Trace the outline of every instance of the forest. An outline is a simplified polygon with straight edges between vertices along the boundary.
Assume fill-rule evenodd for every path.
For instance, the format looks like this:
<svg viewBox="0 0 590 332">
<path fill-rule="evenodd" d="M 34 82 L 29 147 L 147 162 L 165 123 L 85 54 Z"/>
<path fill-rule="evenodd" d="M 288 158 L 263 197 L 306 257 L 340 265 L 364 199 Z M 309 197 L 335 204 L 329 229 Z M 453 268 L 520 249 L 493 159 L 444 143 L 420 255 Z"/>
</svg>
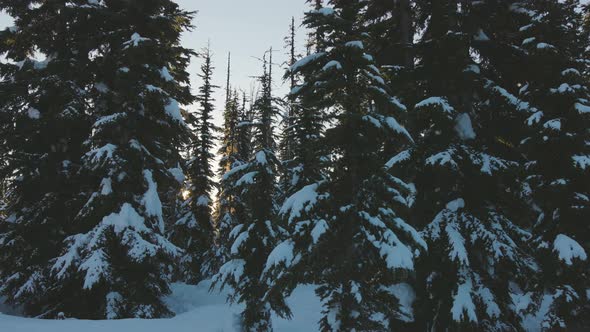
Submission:
<svg viewBox="0 0 590 332">
<path fill-rule="evenodd" d="M 263 332 L 276 330 L 273 317 L 304 321 L 308 318 L 295 315 L 289 298 L 301 287 L 311 287 L 322 309 L 312 327 L 321 332 L 404 331 L 590 331 L 590 45 L 590 4 L 580 0 L 308 0 L 304 19 L 285 22 L 285 47 L 260 51 L 260 70 L 249 93 L 232 83 L 232 61 L 214 64 L 212 47 L 194 50 L 181 43 L 182 34 L 197 29 L 195 14 L 172 0 L 0 0 L 0 9 L 11 16 L 15 25 L 0 31 L 0 302 L 19 310 L 21 316 L 47 323 L 53 320 L 171 319 L 176 313 L 165 299 L 177 285 L 207 285 L 211 293 L 224 290 L 228 303 L 240 306 L 236 331 Z M 188 69 L 190 61 L 198 61 L 200 84 L 193 87 Z M 277 51 L 289 54 L 286 69 L 272 62 Z M 227 81 L 215 81 L 214 72 L 227 73 Z M 223 108 L 216 107 L 218 92 L 224 92 Z M 223 124 L 214 122 L 215 114 L 222 114 Z M 288 93 L 281 93 L 278 84 L 288 85 Z M 305 47 L 299 47 L 296 38 L 306 39 Z M 195 320 L 193 331 L 204 331 Z"/>
</svg>

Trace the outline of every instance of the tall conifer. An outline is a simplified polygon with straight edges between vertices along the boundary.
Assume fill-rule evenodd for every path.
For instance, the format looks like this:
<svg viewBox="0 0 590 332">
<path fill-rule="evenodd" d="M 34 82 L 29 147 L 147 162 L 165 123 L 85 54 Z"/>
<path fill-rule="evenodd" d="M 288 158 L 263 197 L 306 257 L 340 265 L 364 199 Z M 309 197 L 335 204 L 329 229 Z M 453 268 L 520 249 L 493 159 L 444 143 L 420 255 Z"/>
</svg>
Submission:
<svg viewBox="0 0 590 332">
<path fill-rule="evenodd" d="M 215 135 L 219 129 L 213 124 L 214 101 L 213 96 L 214 90 L 219 87 L 212 83 L 213 69 L 211 49 L 207 47 L 201 51 L 202 64 L 198 76 L 202 82 L 197 95 L 198 108 L 195 114 L 190 114 L 190 123 L 194 132 L 190 146 L 188 168 L 188 180 L 190 184 L 186 194 L 188 194 L 188 209 L 176 224 L 175 237 L 181 236 L 180 246 L 186 251 L 183 266 L 186 281 L 195 282 L 213 273 L 215 250 L 213 246 L 214 230 L 211 207 L 212 203 L 211 193 L 216 185 L 213 178 L 214 174 L 212 167 L 214 156 L 212 152 L 215 146 Z"/>
<path fill-rule="evenodd" d="M 279 190 L 277 181 L 279 162 L 275 152 L 276 145 L 274 135 L 274 118 L 278 114 L 272 93 L 272 48 L 268 62 L 265 54 L 263 74 L 260 78 L 261 91 L 253 106 L 253 117 L 251 123 L 240 123 L 240 127 L 252 126 L 254 144 L 252 156 L 248 161 L 230 170 L 224 176 L 230 187 L 234 187 L 237 192 L 236 198 L 240 203 L 241 215 L 230 235 L 233 241 L 228 262 L 222 266 L 216 280 L 224 286 L 229 285 L 234 289 L 230 300 L 246 304 L 242 316 L 242 328 L 246 331 L 271 331 L 270 310 L 272 299 L 265 298 L 266 286 L 261 278 L 268 255 L 284 231 L 276 222 L 278 205 L 276 201 Z"/>
<path fill-rule="evenodd" d="M 64 238 L 74 227 L 76 214 L 88 197 L 81 186 L 78 174 L 84 153 L 83 143 L 89 132 L 91 123 L 87 113 L 89 95 L 88 86 L 93 81 L 94 62 L 87 54 L 100 46 L 91 27 L 99 25 L 95 6 L 88 5 L 87 1 L 59 2 L 24 1 L 0 1 L 0 10 L 10 13 L 16 24 L 0 32 L 0 52 L 9 61 L 0 63 L 0 158 L 0 180 L 6 181 L 2 199 L 6 205 L 0 218 L 0 293 L 5 296 L 10 304 L 22 306 L 26 315 L 54 318 L 63 308 L 63 300 L 56 295 L 49 271 L 55 258 L 60 255 Z"/>
<path fill-rule="evenodd" d="M 52 275 L 56 281 L 54 288 L 60 295 L 56 299 L 57 308 L 69 315 L 82 318 L 152 318 L 170 316 L 171 312 L 162 301 L 162 296 L 169 292 L 169 263 L 182 252 L 166 238 L 166 221 L 174 216 L 174 207 L 180 188 L 178 164 L 182 161 L 178 148 L 189 134 L 179 105 L 191 103 L 194 99 L 190 92 L 189 76 L 186 71 L 192 52 L 180 46 L 180 34 L 191 27 L 191 14 L 180 9 L 177 4 L 167 0 L 132 0 L 123 2 L 113 1 L 99 2 L 92 5 L 100 13 L 101 23 L 97 32 L 101 47 L 95 50 L 96 73 L 94 83 L 91 87 L 92 104 L 88 111 L 95 120 L 91 133 L 85 143 L 86 150 L 81 171 L 86 180 L 84 186 L 90 194 L 88 200 L 76 216 L 75 226 L 66 241 L 66 249 L 52 266 Z"/>
<path fill-rule="evenodd" d="M 520 145 L 527 158 L 522 196 L 529 200 L 535 217 L 533 247 L 541 268 L 535 279 L 539 286 L 533 296 L 533 305 L 528 310 L 524 318 L 539 317 L 545 329 L 586 329 L 590 324 L 588 320 L 588 255 L 590 248 L 590 134 L 590 92 L 588 82 L 584 75 L 587 65 L 583 58 L 585 44 L 580 35 L 582 18 L 578 9 L 579 1 L 540 0 L 536 1 L 523 1 L 518 8 L 528 15 L 519 30 L 522 48 L 525 52 L 522 63 L 520 97 L 538 108 L 538 112 L 524 120 L 530 129 Z"/>
<path fill-rule="evenodd" d="M 384 166 L 387 159 L 382 152 L 384 145 L 394 141 L 412 140 L 411 135 L 396 121 L 396 115 L 403 113 L 406 108 L 389 91 L 372 57 L 365 48 L 366 35 L 361 22 L 361 13 L 365 10 L 364 1 L 330 1 L 331 6 L 317 9 L 306 14 L 305 23 L 309 28 L 325 32 L 325 48 L 297 62 L 290 70 L 302 75 L 305 79 L 293 92 L 294 96 L 314 99 L 317 107 L 330 110 L 329 114 L 334 124 L 319 141 L 331 154 L 323 160 L 323 166 L 328 170 L 325 178 L 304 187 L 286 200 L 280 212 L 289 225 L 290 235 L 271 254 L 266 265 L 267 279 L 271 286 L 268 296 L 276 295 L 277 289 L 289 291 L 301 280 L 312 280 L 319 285 L 317 292 L 325 304 L 320 326 L 322 331 L 380 330 L 394 329 L 400 321 L 411 320 L 411 308 L 403 308 L 399 303 L 398 290 L 411 291 L 411 285 L 399 283 L 407 280 L 408 274 L 414 267 L 414 257 L 427 248 L 416 231 L 401 218 L 398 211 L 407 208 L 406 194 L 410 188 L 401 180 L 386 173 Z M 290 313 L 287 307 L 279 307 L 285 315 Z"/>
</svg>

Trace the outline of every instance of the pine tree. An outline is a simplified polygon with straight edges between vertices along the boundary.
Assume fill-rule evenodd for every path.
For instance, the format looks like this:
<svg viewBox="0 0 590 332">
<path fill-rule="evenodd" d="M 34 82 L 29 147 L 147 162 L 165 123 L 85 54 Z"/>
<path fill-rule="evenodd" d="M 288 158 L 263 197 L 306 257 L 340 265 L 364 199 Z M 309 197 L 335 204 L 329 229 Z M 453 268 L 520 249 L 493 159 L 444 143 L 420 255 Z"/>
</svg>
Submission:
<svg viewBox="0 0 590 332">
<path fill-rule="evenodd" d="M 524 1 L 519 8 L 529 16 L 519 30 L 525 55 L 522 62 L 520 98 L 537 107 L 539 111 L 525 121 L 531 127 L 521 146 L 527 158 L 523 194 L 530 202 L 532 210 L 535 215 L 533 248 L 541 266 L 541 271 L 536 277 L 538 286 L 533 296 L 533 305 L 528 309 L 527 316 L 538 317 L 542 322 L 543 329 L 553 330 L 586 329 L 590 326 L 588 306 L 589 270 L 587 254 L 590 249 L 590 173 L 590 131 L 590 92 L 588 82 L 583 75 L 588 66 L 579 56 L 584 54 L 585 43 L 580 38 L 582 19 L 578 11 L 579 1 L 542 0 L 538 1 Z"/>
<path fill-rule="evenodd" d="M 90 137 L 86 140 L 87 151 L 83 159 L 82 176 L 87 180 L 84 185 L 91 194 L 87 202 L 77 214 L 73 231 L 66 241 L 67 247 L 53 265 L 52 274 L 55 279 L 56 307 L 70 316 L 85 318 L 152 318 L 171 316 L 161 297 L 169 292 L 169 263 L 182 252 L 165 237 L 167 220 L 174 216 L 173 210 L 180 188 L 178 169 L 181 159 L 178 149 L 188 135 L 179 104 L 191 104 L 194 99 L 190 92 L 189 76 L 186 70 L 192 52 L 179 45 L 181 33 L 191 27 L 191 14 L 182 10 L 173 2 L 166 0 L 133 0 L 122 2 L 102 2 L 91 5 L 100 12 L 102 23 L 97 25 L 98 38 L 102 47 L 95 51 L 96 73 L 91 92 L 92 104 L 89 110 L 95 120 Z"/>
<path fill-rule="evenodd" d="M 269 62 L 264 57 L 264 74 L 260 77 L 261 91 L 253 106 L 253 120 L 251 124 L 254 136 L 254 150 L 252 158 L 245 163 L 231 169 L 224 178 L 233 189 L 241 206 L 241 219 L 237 220 L 238 224 L 232 230 L 230 236 L 234 241 L 231 247 L 230 258 L 221 268 L 216 280 L 218 284 L 231 286 L 234 292 L 230 300 L 245 304 L 245 309 L 242 314 L 242 328 L 246 331 L 271 331 L 270 308 L 273 304 L 271 299 L 265 299 L 266 285 L 260 280 L 268 255 L 284 231 L 276 223 L 277 204 L 276 200 L 278 192 L 277 173 L 279 162 L 275 152 L 276 145 L 273 132 L 273 119 L 277 113 L 272 94 L 272 49 Z"/>
<path fill-rule="evenodd" d="M 84 1 L 61 2 L 12 1 L 0 1 L 0 10 L 8 12 L 15 19 L 15 26 L 0 32 L 0 53 L 9 61 L 0 63 L 0 145 L 0 177 L 7 185 L 2 198 L 6 204 L 0 220 L 0 292 L 12 305 L 22 306 L 26 315 L 53 318 L 60 310 L 59 303 L 64 300 L 55 296 L 49 272 L 51 261 L 60 254 L 65 233 L 71 229 L 78 209 L 84 204 L 85 194 L 80 190 L 78 172 L 83 154 L 82 143 L 91 127 L 86 113 L 88 92 L 86 88 L 91 81 L 93 64 L 87 54 L 99 44 L 92 37 L 92 27 L 98 25 L 94 9 Z"/>
<path fill-rule="evenodd" d="M 294 23 L 292 23 L 291 38 L 287 39 L 290 56 L 289 66 L 283 78 L 288 79 L 290 84 L 290 91 L 287 97 L 290 114 L 289 125 L 285 131 L 285 137 L 290 143 L 290 154 L 284 167 L 285 172 L 282 179 L 282 189 L 284 197 L 288 197 L 300 190 L 307 185 L 318 182 L 322 179 L 321 159 L 325 157 L 326 151 L 322 149 L 319 140 L 323 133 L 326 121 L 325 111 L 312 94 L 298 94 L 301 84 L 302 74 L 292 69 L 296 64 L 295 48 Z M 322 27 L 314 27 L 310 33 L 307 48 L 313 48 L 318 52 L 322 52 L 324 45 Z M 321 8 L 321 1 L 315 1 L 314 8 Z"/>
<path fill-rule="evenodd" d="M 221 153 L 219 190 L 217 200 L 216 221 L 218 236 L 217 247 L 219 260 L 224 263 L 229 259 L 231 249 L 233 242 L 232 230 L 238 225 L 240 220 L 244 220 L 244 205 L 240 198 L 240 191 L 234 185 L 235 181 L 228 174 L 233 174 L 232 170 L 246 164 L 250 158 L 250 148 L 251 140 L 250 123 L 246 106 L 246 98 L 244 94 L 241 106 L 240 107 L 239 95 L 237 91 L 233 91 L 225 110 L 226 118 L 224 129 L 224 142 Z"/>
<path fill-rule="evenodd" d="M 448 329 L 466 331 L 511 331 L 519 329 L 520 322 L 511 299 L 526 285 L 525 276 L 536 272 L 534 262 L 527 252 L 526 242 L 531 237 L 518 223 L 524 205 L 518 203 L 516 182 L 521 159 L 513 144 L 518 142 L 518 135 L 506 137 L 504 128 L 522 127 L 518 116 L 533 114 L 535 109 L 517 98 L 506 89 L 494 81 L 498 68 L 491 65 L 484 49 L 504 47 L 495 38 L 502 31 L 490 30 L 488 17 L 493 17 L 511 4 L 498 2 L 417 1 L 417 24 L 423 32 L 417 46 L 417 63 L 415 73 L 418 87 L 414 95 L 406 98 L 416 103 L 411 113 L 411 126 L 416 138 L 416 145 L 394 157 L 388 164 L 394 168 L 406 163 L 416 188 L 416 195 L 411 214 L 413 224 L 420 228 L 429 246 L 429 254 L 421 259 L 418 269 L 417 329 L 432 330 Z"/>
<path fill-rule="evenodd" d="M 231 174 L 232 169 L 239 167 L 246 163 L 250 157 L 250 132 L 246 112 L 246 98 L 244 94 L 241 107 L 237 91 L 230 91 L 230 77 L 231 61 L 228 56 L 227 90 L 226 103 L 224 111 L 224 121 L 222 132 L 221 146 L 218 153 L 220 156 L 219 169 L 218 173 L 220 178 L 219 189 L 217 197 L 217 205 L 215 213 L 217 234 L 217 259 L 222 262 L 226 262 L 229 258 L 233 241 L 230 235 L 234 227 L 239 224 L 239 220 L 244 220 L 243 213 L 243 207 L 239 198 L 239 191 L 235 188 L 233 179 L 225 174 Z"/>
<path fill-rule="evenodd" d="M 196 133 L 193 138 L 190 149 L 190 160 L 187 173 L 190 184 L 188 191 L 188 210 L 176 224 L 175 235 L 180 237 L 180 242 L 176 242 L 187 252 L 182 261 L 184 273 L 184 280 L 194 283 L 213 273 L 214 254 L 213 241 L 214 237 L 211 204 L 211 192 L 216 185 L 213 179 L 214 174 L 211 167 L 214 157 L 212 150 L 215 145 L 215 133 L 219 130 L 213 123 L 214 101 L 213 97 L 214 89 L 219 88 L 212 83 L 213 68 L 211 51 L 209 47 L 200 52 L 204 62 L 201 67 L 201 72 L 197 75 L 202 81 L 197 97 L 199 108 L 196 114 L 191 116 L 191 123 Z"/>
<path fill-rule="evenodd" d="M 318 108 L 329 109 L 334 124 L 319 141 L 331 153 L 322 166 L 328 170 L 324 180 L 309 184 L 286 200 L 280 212 L 289 224 L 290 236 L 273 250 L 267 262 L 265 278 L 271 285 L 268 296 L 290 292 L 298 282 L 312 280 L 320 287 L 316 290 L 325 305 L 320 325 L 321 331 L 384 331 L 399 326 L 401 321 L 411 319 L 411 309 L 400 306 L 399 290 L 412 291 L 410 286 L 405 283 L 414 267 L 414 258 L 427 247 L 416 231 L 399 216 L 398 211 L 407 208 L 406 194 L 411 188 L 398 178 L 387 173 L 384 166 L 387 159 L 382 152 L 384 145 L 413 139 L 397 121 L 395 115 L 405 112 L 405 106 L 391 95 L 371 55 L 367 54 L 364 45 L 366 41 L 360 14 L 365 10 L 363 1 L 330 1 L 331 7 L 323 7 L 306 14 L 305 23 L 308 28 L 325 32 L 325 48 L 297 62 L 291 69 L 305 78 L 293 94 L 315 100 Z M 289 309 L 285 306 L 276 306 L 282 314 L 289 315 Z"/>
<path fill-rule="evenodd" d="M 283 172 L 281 176 L 281 191 L 288 194 L 293 180 L 293 159 L 294 155 L 293 151 L 295 144 L 295 129 L 293 125 L 296 109 L 299 105 L 293 100 L 289 100 L 286 104 L 286 109 L 282 117 L 282 128 L 281 139 L 279 148 Z M 285 39 L 285 48 L 287 52 L 288 59 L 286 64 L 290 67 L 296 62 L 298 57 L 296 49 L 296 33 L 295 18 L 292 17 L 288 35 Z M 298 77 L 293 73 L 289 73 L 287 79 L 291 90 L 297 85 Z"/>
</svg>

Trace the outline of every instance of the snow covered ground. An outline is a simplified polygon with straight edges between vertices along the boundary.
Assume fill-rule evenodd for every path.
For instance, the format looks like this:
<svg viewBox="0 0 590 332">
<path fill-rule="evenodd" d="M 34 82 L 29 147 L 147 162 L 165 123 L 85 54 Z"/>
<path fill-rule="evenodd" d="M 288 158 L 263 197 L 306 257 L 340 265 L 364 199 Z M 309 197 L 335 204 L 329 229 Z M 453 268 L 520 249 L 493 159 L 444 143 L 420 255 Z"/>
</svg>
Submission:
<svg viewBox="0 0 590 332">
<path fill-rule="evenodd" d="M 231 306 L 225 302 L 227 293 L 208 293 L 210 282 L 206 281 L 198 285 L 173 284 L 172 293 L 166 300 L 167 304 L 178 315 L 170 319 L 149 320 L 133 319 L 112 321 L 58 320 L 40 320 L 13 316 L 15 312 L 0 303 L 0 331 L 21 332 L 151 332 L 169 331 L 174 332 L 229 332 L 240 331 L 236 328 L 237 316 L 242 308 L 238 305 Z M 317 324 L 321 316 L 321 303 L 314 293 L 314 286 L 302 286 L 297 288 L 289 300 L 294 316 L 291 321 L 273 317 L 273 324 L 276 332 L 285 332 L 318 331 Z"/>
</svg>

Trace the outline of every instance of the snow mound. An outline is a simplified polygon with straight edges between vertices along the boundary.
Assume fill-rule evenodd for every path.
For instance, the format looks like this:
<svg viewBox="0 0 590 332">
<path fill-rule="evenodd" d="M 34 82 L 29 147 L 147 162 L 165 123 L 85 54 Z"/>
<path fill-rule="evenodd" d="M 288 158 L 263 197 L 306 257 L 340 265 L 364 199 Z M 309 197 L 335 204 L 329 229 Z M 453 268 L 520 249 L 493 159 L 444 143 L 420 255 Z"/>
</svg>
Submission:
<svg viewBox="0 0 590 332">
<path fill-rule="evenodd" d="M 149 320 L 143 319 L 109 320 L 94 321 L 70 319 L 62 320 L 42 320 L 12 316 L 9 308 L 0 305 L 0 331 L 57 332 L 83 331 L 88 332 L 132 332 L 136 331 L 147 332 L 173 331 L 178 332 L 239 332 L 239 314 L 244 307 L 237 305 L 230 305 L 226 303 L 227 291 L 214 291 L 210 293 L 211 281 L 204 281 L 197 285 L 175 284 L 171 285 L 172 294 L 164 299 L 171 310 L 177 314 L 174 318 Z M 294 318 L 290 321 L 273 316 L 274 331 L 281 332 L 319 331 L 317 322 L 321 319 L 321 300 L 315 296 L 315 286 L 299 286 L 287 301 L 293 310 Z"/>
</svg>

